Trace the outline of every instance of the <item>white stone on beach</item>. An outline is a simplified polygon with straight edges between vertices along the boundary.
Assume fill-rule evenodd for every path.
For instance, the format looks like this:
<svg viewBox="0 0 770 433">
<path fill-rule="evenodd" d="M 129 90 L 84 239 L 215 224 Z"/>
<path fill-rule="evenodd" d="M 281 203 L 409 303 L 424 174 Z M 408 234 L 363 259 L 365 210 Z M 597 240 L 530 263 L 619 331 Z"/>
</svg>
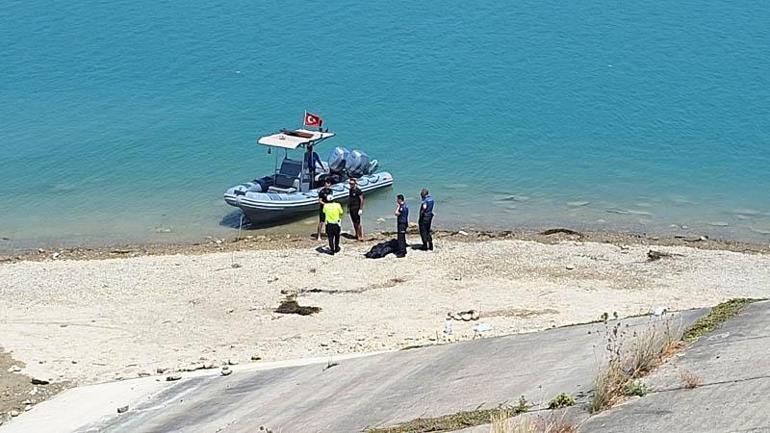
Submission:
<svg viewBox="0 0 770 433">
<path fill-rule="evenodd" d="M 479 333 L 491 331 L 493 328 L 491 324 L 483 323 L 479 323 L 473 327 L 474 332 Z"/>
<path fill-rule="evenodd" d="M 16 417 L 20 415 L 20 412 L 16 410 L 11 410 L 9 413 L 10 416 L 12 417 Z"/>
<path fill-rule="evenodd" d="M 575 268 L 575 266 L 573 265 L 567 265 L 566 268 L 568 270 L 574 270 Z"/>
<path fill-rule="evenodd" d="M 228 367 L 230 366 L 223 366 L 221 369 L 221 375 L 226 376 L 230 375 L 232 372 L 232 370 Z"/>
</svg>

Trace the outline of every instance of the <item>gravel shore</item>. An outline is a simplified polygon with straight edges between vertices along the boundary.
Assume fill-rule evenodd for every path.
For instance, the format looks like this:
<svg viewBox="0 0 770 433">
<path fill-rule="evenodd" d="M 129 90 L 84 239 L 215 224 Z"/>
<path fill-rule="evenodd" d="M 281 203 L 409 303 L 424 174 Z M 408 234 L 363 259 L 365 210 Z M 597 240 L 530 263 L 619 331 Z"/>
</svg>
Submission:
<svg viewBox="0 0 770 433">
<path fill-rule="evenodd" d="M 660 306 L 671 310 L 709 306 L 733 297 L 768 297 L 770 293 L 770 255 L 755 251 L 747 253 L 680 246 L 650 246 L 643 242 L 587 242 L 579 235 L 560 234 L 550 243 L 514 239 L 512 234 L 493 236 L 443 236 L 434 252 L 411 251 L 406 258 L 365 259 L 362 255 L 372 243 L 346 242 L 342 253 L 333 257 L 315 251 L 321 243 L 305 240 L 266 249 L 248 249 L 248 243 L 228 251 L 80 260 L 16 260 L 0 265 L 0 345 L 25 364 L 23 373 L 57 382 L 81 384 L 222 365 L 315 356 L 333 357 L 340 353 L 375 351 L 529 331 L 595 320 L 603 314 L 624 316 L 647 313 Z M 276 308 L 287 299 L 295 299 L 299 306 L 319 307 L 321 311 L 308 315 L 275 313 Z M 478 320 L 451 320 L 452 334 L 444 333 L 446 315 L 471 310 L 478 311 Z M 673 255 L 650 262 L 648 255 L 650 248 Z"/>
</svg>

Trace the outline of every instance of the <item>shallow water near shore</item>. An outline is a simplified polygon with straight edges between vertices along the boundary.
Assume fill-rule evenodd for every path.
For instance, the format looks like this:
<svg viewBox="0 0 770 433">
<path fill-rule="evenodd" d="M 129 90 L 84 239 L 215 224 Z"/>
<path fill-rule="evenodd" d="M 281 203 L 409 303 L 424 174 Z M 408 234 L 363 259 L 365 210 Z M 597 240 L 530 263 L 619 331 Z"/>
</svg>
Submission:
<svg viewBox="0 0 770 433">
<path fill-rule="evenodd" d="M 257 135 L 280 128 L 298 126 L 303 108 L 321 114 L 338 137 L 320 149 L 322 156 L 335 144 L 364 149 L 397 178 L 394 188 L 370 198 L 364 220 L 370 230 L 391 229 L 394 194 L 403 192 L 411 199 L 414 213 L 418 188 L 428 186 L 437 200 L 437 224 L 444 227 L 504 228 L 560 225 L 603 230 L 697 234 L 761 242 L 770 241 L 770 175 L 770 83 L 767 78 L 770 5 L 745 1 L 711 3 L 683 2 L 674 7 L 661 1 L 631 4 L 591 1 L 572 4 L 527 1 L 515 4 L 449 4 L 432 1 L 367 4 L 339 2 L 310 9 L 303 2 L 215 2 L 200 6 L 179 2 L 49 3 L 9 2 L 0 13 L 3 67 L 0 73 L 0 250 L 59 245 L 186 241 L 234 233 L 232 210 L 221 201 L 225 188 L 271 171 L 273 158 L 255 145 Z M 273 231 L 311 232 L 316 222 L 311 218 Z"/>
</svg>

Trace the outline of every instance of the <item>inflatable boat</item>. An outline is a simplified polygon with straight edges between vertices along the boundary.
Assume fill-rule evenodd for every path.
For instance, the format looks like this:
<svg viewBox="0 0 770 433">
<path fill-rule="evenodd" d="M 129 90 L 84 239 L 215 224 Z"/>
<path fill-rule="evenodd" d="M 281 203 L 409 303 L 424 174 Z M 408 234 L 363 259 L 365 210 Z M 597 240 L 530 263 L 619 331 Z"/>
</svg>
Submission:
<svg viewBox="0 0 770 433">
<path fill-rule="evenodd" d="M 224 193 L 224 199 L 227 204 L 241 209 L 246 217 L 246 223 L 257 224 L 280 224 L 313 213 L 319 213 L 318 192 L 323 186 L 326 179 L 331 179 L 334 200 L 343 203 L 347 201 L 349 188 L 347 180 L 352 177 L 357 179 L 359 188 L 366 194 L 393 185 L 393 176 L 387 172 L 378 172 L 378 161 L 369 159 L 368 155 L 359 150 L 351 151 L 343 147 L 335 147 L 326 160 L 321 160 L 315 153 L 315 146 L 324 141 L 335 136 L 334 132 L 303 129 L 285 130 L 258 138 L 258 144 L 268 147 L 268 153 L 276 153 L 276 169 L 274 173 L 230 188 Z M 293 155 L 289 152 L 300 153 L 299 155 Z"/>
</svg>

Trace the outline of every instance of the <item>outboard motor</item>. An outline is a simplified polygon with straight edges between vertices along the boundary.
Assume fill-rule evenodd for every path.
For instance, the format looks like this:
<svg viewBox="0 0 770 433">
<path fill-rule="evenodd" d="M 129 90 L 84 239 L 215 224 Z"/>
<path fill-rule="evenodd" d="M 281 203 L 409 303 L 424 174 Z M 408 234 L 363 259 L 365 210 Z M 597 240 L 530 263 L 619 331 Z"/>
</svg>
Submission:
<svg viewBox="0 0 770 433">
<path fill-rule="evenodd" d="M 366 173 L 369 168 L 369 158 L 367 154 L 361 151 L 357 150 L 353 150 L 350 154 L 347 160 L 348 162 L 347 167 L 348 175 L 351 177 L 360 177 L 368 173 Z"/>
<path fill-rule="evenodd" d="M 365 174 L 369 175 L 375 173 L 378 168 L 379 165 L 378 160 L 375 159 L 370 161 L 368 166 L 366 169 Z"/>
<path fill-rule="evenodd" d="M 350 151 L 343 147 L 335 147 L 329 155 L 328 160 L 329 169 L 332 174 L 342 174 L 348 165 L 347 160 L 349 159 Z"/>
</svg>

